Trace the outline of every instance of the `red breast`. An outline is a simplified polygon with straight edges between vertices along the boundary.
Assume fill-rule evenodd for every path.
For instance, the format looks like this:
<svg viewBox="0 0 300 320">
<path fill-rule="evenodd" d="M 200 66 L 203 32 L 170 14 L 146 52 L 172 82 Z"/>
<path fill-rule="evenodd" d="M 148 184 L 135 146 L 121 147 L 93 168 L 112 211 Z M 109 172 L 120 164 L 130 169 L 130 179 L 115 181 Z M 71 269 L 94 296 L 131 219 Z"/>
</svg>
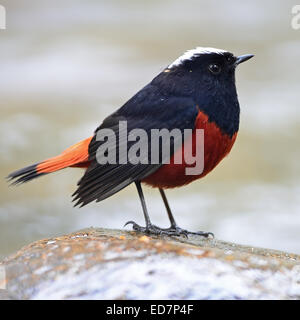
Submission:
<svg viewBox="0 0 300 320">
<path fill-rule="evenodd" d="M 170 164 L 166 164 L 142 181 L 143 182 L 153 187 L 166 188 L 173 188 L 188 184 L 195 180 L 203 177 L 215 168 L 218 164 L 230 151 L 236 139 L 237 131 L 232 137 L 222 132 L 214 122 L 209 122 L 207 115 L 199 111 L 196 121 L 195 129 L 204 129 L 204 169 L 202 173 L 198 175 L 186 175 L 185 169 L 188 167 L 192 167 L 195 165 L 187 165 L 183 159 L 182 164 L 174 164 L 174 159 L 175 155 L 170 159 Z M 192 142 L 192 153 L 194 157 L 196 154 L 196 135 L 194 131 L 188 143 Z M 183 154 L 183 150 L 179 151 Z"/>
</svg>

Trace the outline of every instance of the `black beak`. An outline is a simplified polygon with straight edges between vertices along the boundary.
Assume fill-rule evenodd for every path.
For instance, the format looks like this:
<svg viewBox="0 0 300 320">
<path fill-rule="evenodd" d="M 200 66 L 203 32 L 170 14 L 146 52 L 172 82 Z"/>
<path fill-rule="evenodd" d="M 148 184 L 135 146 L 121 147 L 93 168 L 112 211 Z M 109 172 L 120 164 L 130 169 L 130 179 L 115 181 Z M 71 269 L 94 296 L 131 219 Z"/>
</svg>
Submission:
<svg viewBox="0 0 300 320">
<path fill-rule="evenodd" d="M 237 65 L 250 59 L 255 55 L 249 54 L 245 54 L 247 55 L 238 56 L 236 61 L 235 64 L 236 65 Z"/>
</svg>

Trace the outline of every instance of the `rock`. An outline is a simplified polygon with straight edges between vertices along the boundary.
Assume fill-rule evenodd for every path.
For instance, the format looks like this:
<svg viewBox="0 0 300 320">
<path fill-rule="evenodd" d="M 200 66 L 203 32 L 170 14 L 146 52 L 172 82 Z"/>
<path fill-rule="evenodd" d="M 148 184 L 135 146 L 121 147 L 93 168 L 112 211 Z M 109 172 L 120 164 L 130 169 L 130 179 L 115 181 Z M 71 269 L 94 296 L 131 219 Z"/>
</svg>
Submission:
<svg viewBox="0 0 300 320">
<path fill-rule="evenodd" d="M 277 251 L 243 246 L 212 239 L 206 239 L 196 236 L 185 238 L 168 238 L 150 237 L 132 232 L 90 228 L 67 235 L 35 242 L 23 248 L 0 263 L 0 268 L 5 269 L 6 279 L 6 290 L 0 290 L 0 299 L 300 299 L 300 256 Z"/>
</svg>

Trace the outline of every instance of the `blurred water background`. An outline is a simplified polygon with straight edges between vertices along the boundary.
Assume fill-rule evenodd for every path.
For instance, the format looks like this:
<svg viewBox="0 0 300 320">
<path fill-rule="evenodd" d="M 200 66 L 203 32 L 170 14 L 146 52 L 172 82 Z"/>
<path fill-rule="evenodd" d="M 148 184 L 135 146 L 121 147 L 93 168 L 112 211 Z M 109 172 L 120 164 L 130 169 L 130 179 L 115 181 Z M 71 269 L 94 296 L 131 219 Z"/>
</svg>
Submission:
<svg viewBox="0 0 300 320">
<path fill-rule="evenodd" d="M 7 29 L 0 32 L 0 177 L 0 256 L 7 255 L 31 241 L 92 226 L 122 228 L 126 221 L 133 220 L 143 223 L 142 212 L 135 188 L 131 186 L 114 196 L 98 204 L 92 204 L 79 210 L 72 207 L 71 196 L 82 173 L 81 169 L 69 169 L 40 179 L 19 187 L 8 187 L 4 177 L 14 170 L 57 154 L 70 145 L 91 135 L 103 118 L 119 107 L 166 66 L 186 50 L 198 46 L 208 46 L 226 49 L 237 54 L 251 53 L 256 55 L 254 59 L 240 66 L 237 72 L 237 84 L 241 108 L 240 133 L 231 154 L 207 177 L 183 188 L 166 192 L 180 226 L 190 229 L 212 231 L 218 238 L 239 243 L 285 250 L 300 253 L 300 172 L 299 168 L 300 100 L 299 80 L 300 44 L 300 31 L 293 30 L 291 25 L 293 1 L 192 1 L 141 1 L 117 0 L 105 1 L 1 0 L 7 11 Z M 167 226 L 168 222 L 158 190 L 146 188 L 145 193 L 152 219 L 156 224 Z"/>
</svg>

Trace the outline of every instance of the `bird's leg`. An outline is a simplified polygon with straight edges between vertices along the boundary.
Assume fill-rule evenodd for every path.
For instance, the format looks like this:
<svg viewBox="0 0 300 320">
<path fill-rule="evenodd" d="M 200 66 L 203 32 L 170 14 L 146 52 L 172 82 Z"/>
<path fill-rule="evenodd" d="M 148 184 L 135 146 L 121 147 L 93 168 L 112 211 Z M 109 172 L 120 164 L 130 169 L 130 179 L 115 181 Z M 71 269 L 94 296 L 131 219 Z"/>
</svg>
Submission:
<svg viewBox="0 0 300 320">
<path fill-rule="evenodd" d="M 177 236 L 183 235 L 187 236 L 190 234 L 198 235 L 206 237 L 215 236 L 210 232 L 201 232 L 203 231 L 196 232 L 192 232 L 182 229 L 178 227 L 172 213 L 163 189 L 159 189 L 165 205 L 171 225 L 170 228 L 160 228 L 152 224 L 148 213 L 143 193 L 141 185 L 139 181 L 135 182 L 137 189 L 141 202 L 146 225 L 144 228 L 133 221 L 129 221 L 124 225 L 132 224 L 134 230 L 142 233 L 158 235 Z"/>
<path fill-rule="evenodd" d="M 134 230 L 140 232 L 148 234 L 153 234 L 157 235 L 166 234 L 163 229 L 160 228 L 152 224 L 148 213 L 143 193 L 140 181 L 135 182 L 137 189 L 141 202 L 144 216 L 146 225 L 144 228 L 133 221 L 129 221 L 124 225 L 132 224 Z"/>
<path fill-rule="evenodd" d="M 171 226 L 167 229 L 162 229 L 165 231 L 169 231 L 173 233 L 173 235 L 183 235 L 188 236 L 189 234 L 198 235 L 205 237 L 209 237 L 210 236 L 214 237 L 213 233 L 209 232 L 197 231 L 199 232 L 191 232 L 182 228 L 178 227 L 174 217 L 172 213 L 167 199 L 165 193 L 163 189 L 159 188 L 160 193 L 164 203 L 165 207 L 167 211 L 168 217 L 170 221 Z"/>
<path fill-rule="evenodd" d="M 167 211 L 168 216 L 171 226 L 171 228 L 176 228 L 177 226 L 176 222 L 171 210 L 167 199 L 165 193 L 163 189 L 159 188 L 160 193 L 164 203 L 165 207 Z"/>
</svg>

